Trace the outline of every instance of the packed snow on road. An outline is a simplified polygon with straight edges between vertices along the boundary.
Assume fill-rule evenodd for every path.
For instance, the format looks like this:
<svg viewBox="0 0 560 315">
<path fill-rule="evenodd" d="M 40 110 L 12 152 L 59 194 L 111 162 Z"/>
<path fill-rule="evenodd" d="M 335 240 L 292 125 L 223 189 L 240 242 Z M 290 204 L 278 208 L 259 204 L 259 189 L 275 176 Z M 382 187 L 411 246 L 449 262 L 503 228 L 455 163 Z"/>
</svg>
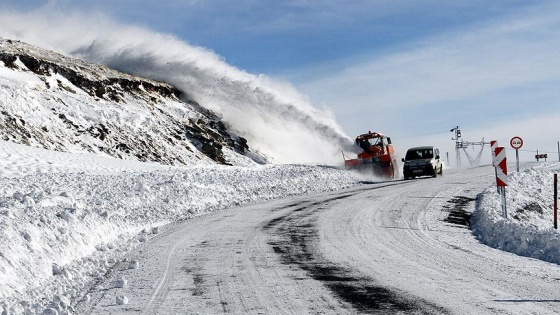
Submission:
<svg viewBox="0 0 560 315">
<path fill-rule="evenodd" d="M 169 167 L 156 164 L 128 161 L 88 154 L 75 154 L 50 151 L 7 142 L 0 142 L 0 174 L 3 180 L 0 189 L 0 310 L 10 314 L 51 312 L 55 310 L 60 314 L 72 314 L 77 304 L 87 302 L 92 285 L 108 277 L 114 265 L 126 263 L 130 269 L 137 269 L 142 262 L 128 257 L 130 252 L 156 238 L 172 224 L 197 220 L 212 220 L 247 205 L 297 196 L 311 196 L 322 193 L 355 189 L 375 184 L 375 180 L 365 181 L 363 177 L 327 166 L 293 165 L 270 165 L 246 167 L 210 166 Z M 491 180 L 483 187 L 478 187 L 475 210 L 471 220 L 471 232 L 464 237 L 475 238 L 491 247 L 550 262 L 550 268 L 556 268 L 560 260 L 560 239 L 552 224 L 553 173 L 560 170 L 558 163 L 527 164 L 525 169 L 510 175 L 507 193 L 508 219 L 503 218 L 500 198 Z M 137 302 L 125 295 L 118 295 L 113 304 L 132 305 Z M 130 285 L 125 278 L 111 284 L 117 287 Z M 401 181 L 392 183 L 410 184 L 415 181 Z"/>
</svg>

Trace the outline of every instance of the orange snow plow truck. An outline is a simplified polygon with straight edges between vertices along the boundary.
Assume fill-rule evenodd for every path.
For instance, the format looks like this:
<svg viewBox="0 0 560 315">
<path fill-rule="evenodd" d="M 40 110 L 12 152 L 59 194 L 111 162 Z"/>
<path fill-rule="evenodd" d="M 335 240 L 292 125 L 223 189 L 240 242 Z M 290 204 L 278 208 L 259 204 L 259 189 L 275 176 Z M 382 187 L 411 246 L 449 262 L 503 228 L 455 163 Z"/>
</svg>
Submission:
<svg viewBox="0 0 560 315">
<path fill-rule="evenodd" d="M 394 153 L 394 149 L 391 143 L 391 139 L 380 133 L 371 131 L 367 133 L 357 136 L 354 143 L 363 151 L 358 154 L 356 159 L 347 159 L 347 156 L 343 153 L 344 160 L 346 169 L 351 169 L 366 173 L 371 173 L 377 177 L 392 178 L 398 178 L 398 165 Z"/>
</svg>

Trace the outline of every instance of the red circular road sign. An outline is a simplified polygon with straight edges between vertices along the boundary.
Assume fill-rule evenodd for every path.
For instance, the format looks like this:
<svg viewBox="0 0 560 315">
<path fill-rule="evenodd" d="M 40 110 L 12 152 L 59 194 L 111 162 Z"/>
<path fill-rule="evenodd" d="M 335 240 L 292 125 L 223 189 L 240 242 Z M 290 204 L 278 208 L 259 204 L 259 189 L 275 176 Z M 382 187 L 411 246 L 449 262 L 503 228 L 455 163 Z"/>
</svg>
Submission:
<svg viewBox="0 0 560 315">
<path fill-rule="evenodd" d="M 521 137 L 515 136 L 510 140 L 510 144 L 512 148 L 516 149 L 520 149 L 523 145 L 523 141 Z"/>
</svg>

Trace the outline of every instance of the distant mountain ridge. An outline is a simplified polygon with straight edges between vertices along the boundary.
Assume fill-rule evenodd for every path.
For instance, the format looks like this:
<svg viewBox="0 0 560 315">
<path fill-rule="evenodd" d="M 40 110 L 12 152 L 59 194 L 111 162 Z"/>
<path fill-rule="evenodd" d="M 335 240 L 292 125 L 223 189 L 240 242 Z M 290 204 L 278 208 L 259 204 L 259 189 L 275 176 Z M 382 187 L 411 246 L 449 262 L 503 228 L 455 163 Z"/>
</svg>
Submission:
<svg viewBox="0 0 560 315">
<path fill-rule="evenodd" d="M 29 45 L 24 42 L 0 38 L 0 139 L 60 151 L 82 151 L 105 154 L 118 158 L 157 162 L 171 165 L 218 164 L 243 164 L 262 163 L 265 159 L 250 151 L 246 140 L 231 132 L 218 116 L 193 101 L 181 100 L 182 92 L 168 84 L 123 73 L 98 64 L 94 64 Z"/>
</svg>

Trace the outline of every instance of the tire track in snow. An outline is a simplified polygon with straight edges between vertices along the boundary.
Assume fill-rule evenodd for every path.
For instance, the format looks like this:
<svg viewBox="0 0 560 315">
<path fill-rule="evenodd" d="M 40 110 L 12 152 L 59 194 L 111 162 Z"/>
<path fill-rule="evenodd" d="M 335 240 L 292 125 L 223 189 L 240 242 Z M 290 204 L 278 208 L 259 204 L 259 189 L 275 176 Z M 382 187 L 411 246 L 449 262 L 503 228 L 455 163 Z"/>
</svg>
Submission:
<svg viewBox="0 0 560 315">
<path fill-rule="evenodd" d="M 186 238 L 181 238 L 172 245 L 167 247 L 165 254 L 165 266 L 163 272 L 159 281 L 148 303 L 147 308 L 148 312 L 145 314 L 156 314 L 156 310 L 158 310 L 165 300 L 166 295 L 169 291 L 169 286 L 172 279 L 169 274 L 175 260 L 173 259 L 176 253 L 178 248 L 185 242 Z"/>
<path fill-rule="evenodd" d="M 329 203 L 351 197 L 355 194 L 344 194 L 324 201 L 297 208 L 291 214 L 271 220 L 263 229 L 272 234 L 275 240 L 269 242 L 275 253 L 279 254 L 284 264 L 296 266 L 306 271 L 311 278 L 321 282 L 343 301 L 350 304 L 357 312 L 376 313 L 388 313 L 427 314 L 432 313 L 445 314 L 446 310 L 429 302 L 404 294 L 396 290 L 378 285 L 374 279 L 365 277 L 348 268 L 336 265 L 323 256 L 315 246 L 319 242 L 318 227 L 316 222 L 321 211 L 329 207 Z"/>
</svg>

